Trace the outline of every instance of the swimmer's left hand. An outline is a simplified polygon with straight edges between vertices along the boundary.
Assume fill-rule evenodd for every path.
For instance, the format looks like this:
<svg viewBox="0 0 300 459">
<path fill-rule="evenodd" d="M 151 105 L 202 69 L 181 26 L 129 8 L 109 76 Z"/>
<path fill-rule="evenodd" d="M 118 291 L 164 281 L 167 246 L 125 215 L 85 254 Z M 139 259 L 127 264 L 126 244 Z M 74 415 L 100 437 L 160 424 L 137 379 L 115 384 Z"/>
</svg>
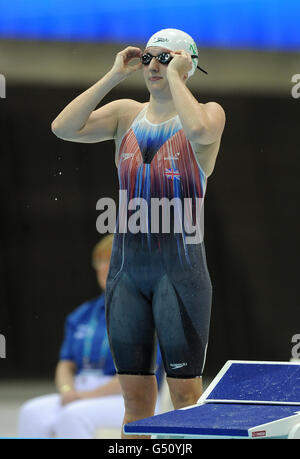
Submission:
<svg viewBox="0 0 300 459">
<path fill-rule="evenodd" d="M 171 75 L 175 73 L 174 72 L 178 73 L 181 78 L 184 79 L 184 77 L 188 75 L 188 73 L 192 68 L 192 61 L 191 57 L 189 53 L 183 50 L 178 50 L 180 51 L 171 52 L 171 54 L 173 58 L 169 64 L 168 63 L 167 72 L 167 78 L 171 77 Z"/>
</svg>

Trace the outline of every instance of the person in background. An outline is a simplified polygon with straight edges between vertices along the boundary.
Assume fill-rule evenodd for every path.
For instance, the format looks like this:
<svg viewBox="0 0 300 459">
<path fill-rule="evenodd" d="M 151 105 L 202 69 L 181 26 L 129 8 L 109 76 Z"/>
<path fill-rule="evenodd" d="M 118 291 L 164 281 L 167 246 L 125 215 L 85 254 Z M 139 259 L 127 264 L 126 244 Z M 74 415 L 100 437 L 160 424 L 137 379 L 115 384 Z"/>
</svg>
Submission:
<svg viewBox="0 0 300 459">
<path fill-rule="evenodd" d="M 94 437 L 96 429 L 119 428 L 124 416 L 124 404 L 120 385 L 109 347 L 105 319 L 105 288 L 111 254 L 113 235 L 107 235 L 94 247 L 92 255 L 92 263 L 97 275 L 97 280 L 102 292 L 99 296 L 84 303 L 67 316 L 65 324 L 65 334 L 55 374 L 55 382 L 58 392 L 34 398 L 26 402 L 21 406 L 18 422 L 18 436 L 24 438 L 48 438 L 52 437 L 74 439 L 81 438 L 90 439 Z M 158 350 L 157 367 L 158 384 L 161 384 L 163 372 L 161 356 Z"/>
</svg>

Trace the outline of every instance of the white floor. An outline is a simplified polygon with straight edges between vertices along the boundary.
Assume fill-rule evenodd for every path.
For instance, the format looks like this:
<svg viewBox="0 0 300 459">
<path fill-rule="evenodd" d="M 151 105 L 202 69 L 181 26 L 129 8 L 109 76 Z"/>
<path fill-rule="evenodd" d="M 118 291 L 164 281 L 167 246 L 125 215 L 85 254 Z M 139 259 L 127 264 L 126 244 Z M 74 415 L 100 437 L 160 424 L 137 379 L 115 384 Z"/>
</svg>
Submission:
<svg viewBox="0 0 300 459">
<path fill-rule="evenodd" d="M 17 422 L 19 409 L 22 404 L 29 399 L 38 396 L 56 391 L 54 385 L 51 381 L 27 380 L 25 381 L 19 380 L 14 381 L 0 382 L 0 437 L 17 437 Z"/>
</svg>

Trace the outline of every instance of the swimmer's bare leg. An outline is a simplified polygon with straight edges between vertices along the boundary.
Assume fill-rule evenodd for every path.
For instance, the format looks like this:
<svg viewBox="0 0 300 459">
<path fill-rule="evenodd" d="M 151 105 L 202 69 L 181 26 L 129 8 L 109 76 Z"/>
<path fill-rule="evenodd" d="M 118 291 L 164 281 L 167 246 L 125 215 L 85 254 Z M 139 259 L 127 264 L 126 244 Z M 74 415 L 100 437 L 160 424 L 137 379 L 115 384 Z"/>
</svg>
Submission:
<svg viewBox="0 0 300 459">
<path fill-rule="evenodd" d="M 128 439 L 141 438 L 139 439 L 152 438 L 149 436 L 143 436 L 125 435 L 123 432 L 123 428 L 124 424 L 146 418 L 154 415 L 157 398 L 158 389 L 157 388 L 157 380 L 155 375 L 123 375 L 118 375 L 122 390 L 125 408 L 125 413 L 122 428 L 121 438 Z"/>
</svg>

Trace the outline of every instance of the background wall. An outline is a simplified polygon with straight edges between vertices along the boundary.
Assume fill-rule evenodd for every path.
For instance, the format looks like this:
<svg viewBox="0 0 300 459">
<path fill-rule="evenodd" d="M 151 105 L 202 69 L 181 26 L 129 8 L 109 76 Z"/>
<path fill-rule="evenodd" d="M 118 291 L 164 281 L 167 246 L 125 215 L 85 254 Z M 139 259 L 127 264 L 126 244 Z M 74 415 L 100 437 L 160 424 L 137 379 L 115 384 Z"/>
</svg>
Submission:
<svg viewBox="0 0 300 459">
<path fill-rule="evenodd" d="M 20 85 L 8 87 L 10 95 L 2 106 L 1 199 L 1 331 L 7 338 L 7 360 L 1 360 L 1 375 L 24 374 L 48 375 L 53 371 L 62 334 L 65 315 L 84 300 L 99 293 L 90 261 L 90 251 L 100 236 L 96 230 L 96 202 L 100 197 L 111 196 L 118 202 L 117 171 L 114 164 L 114 145 L 111 141 L 95 144 L 81 144 L 61 141 L 52 134 L 50 125 L 57 112 L 85 88 L 68 89 Z M 229 358 L 285 360 L 290 358 L 291 338 L 299 330 L 298 276 L 299 222 L 297 200 L 298 192 L 299 150 L 296 146 L 299 118 L 298 102 L 290 98 L 237 95 L 197 94 L 201 101 L 217 100 L 226 109 L 227 123 L 215 170 L 208 182 L 205 209 L 205 233 L 207 257 L 214 288 L 213 309 L 209 350 L 207 358 L 207 370 L 213 371 Z M 148 95 L 144 92 L 115 89 L 106 100 L 128 97 L 143 101 Z"/>
<path fill-rule="evenodd" d="M 96 201 L 107 195 L 118 201 L 118 185 L 113 142 L 82 144 L 62 141 L 53 135 L 50 128 L 51 122 L 64 107 L 108 71 L 117 52 L 128 44 L 125 39 L 114 43 L 47 40 L 41 36 L 24 38 L 8 35 L 0 41 L 1 71 L 6 81 L 6 97 L 0 98 L 0 175 L 0 254 L 0 333 L 6 337 L 6 359 L 0 359 L 1 378 L 52 377 L 62 337 L 64 317 L 80 303 L 98 294 L 98 287 L 90 262 L 91 250 L 100 237 L 96 230 Z M 213 375 L 227 359 L 290 360 L 292 336 L 299 332 L 299 240 L 298 191 L 300 160 L 298 141 L 300 99 L 291 96 L 292 76 L 300 73 L 299 49 L 237 47 L 200 45 L 201 65 L 208 70 L 208 77 L 199 72 L 188 84 L 196 98 L 203 103 L 213 100 L 219 102 L 225 109 L 227 121 L 215 170 L 208 182 L 205 209 L 205 233 L 207 260 L 214 288 L 210 339 L 205 372 Z M 103 102 L 123 97 L 146 101 L 148 97 L 141 74 L 136 74 L 113 90 Z M 144 45 L 138 36 L 131 44 Z"/>
</svg>

